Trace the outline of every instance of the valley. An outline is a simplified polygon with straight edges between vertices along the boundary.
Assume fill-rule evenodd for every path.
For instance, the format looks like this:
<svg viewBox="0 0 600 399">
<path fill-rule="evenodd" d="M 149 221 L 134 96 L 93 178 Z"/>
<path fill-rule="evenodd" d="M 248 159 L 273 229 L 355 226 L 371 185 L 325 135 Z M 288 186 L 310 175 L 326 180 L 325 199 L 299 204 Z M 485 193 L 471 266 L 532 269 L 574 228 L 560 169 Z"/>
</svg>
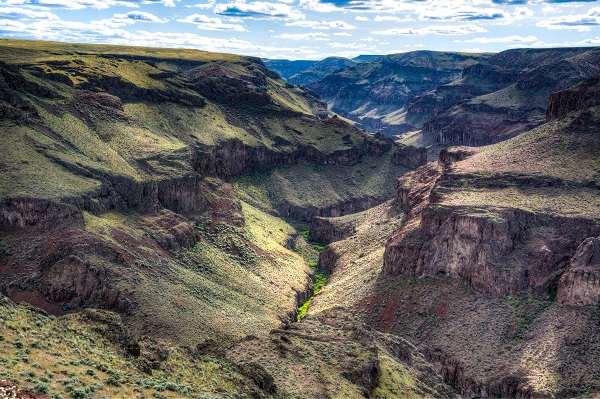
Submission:
<svg viewBox="0 0 600 399">
<path fill-rule="evenodd" d="M 598 48 L 519 50 L 477 54 L 419 51 L 393 55 L 328 58 L 320 62 L 290 62 L 203 51 L 0 39 L 0 320 L 0 388 L 27 398 L 424 398 L 592 398 L 600 392 L 600 61 Z"/>
</svg>

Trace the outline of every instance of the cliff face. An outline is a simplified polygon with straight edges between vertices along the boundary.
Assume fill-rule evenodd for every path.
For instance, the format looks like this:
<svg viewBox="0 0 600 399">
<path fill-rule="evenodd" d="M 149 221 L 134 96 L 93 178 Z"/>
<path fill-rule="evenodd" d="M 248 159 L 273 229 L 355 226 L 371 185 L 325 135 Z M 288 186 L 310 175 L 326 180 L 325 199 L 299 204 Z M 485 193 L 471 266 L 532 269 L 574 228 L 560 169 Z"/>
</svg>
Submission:
<svg viewBox="0 0 600 399">
<path fill-rule="evenodd" d="M 597 73 L 597 67 L 600 54 L 596 49 L 568 49 L 564 50 L 551 49 L 547 50 L 508 50 L 488 59 L 481 64 L 464 69 L 461 79 L 448 86 L 442 86 L 415 102 L 418 104 L 431 97 L 440 106 L 434 109 L 438 113 L 423 124 L 423 131 L 435 133 L 437 142 L 449 145 L 481 146 L 505 140 L 527 131 L 544 122 L 549 98 L 552 93 L 561 91 Z M 552 102 L 548 112 L 553 113 Z M 455 98 L 457 93 L 462 93 L 459 98 Z"/>
<path fill-rule="evenodd" d="M 600 228 L 598 221 L 597 176 L 593 166 L 598 158 L 596 127 L 598 109 L 592 99 L 598 84 L 598 79 L 593 78 L 552 98 L 548 110 L 550 115 L 558 108 L 556 99 L 563 98 L 565 103 L 589 104 L 586 108 L 565 115 L 562 120 L 527 133 L 520 141 L 504 145 L 500 154 L 493 146 L 480 150 L 463 147 L 442 151 L 439 166 L 428 165 L 402 177 L 398 182 L 396 197 L 399 205 L 409 216 L 409 223 L 387 243 L 384 259 L 384 272 L 393 275 L 402 274 L 423 277 L 445 276 L 462 278 L 476 291 L 502 296 L 530 290 L 539 297 L 553 296 L 557 288 L 561 302 L 596 304 L 598 292 L 593 240 Z M 570 212 L 573 216 L 564 216 L 568 209 L 577 209 L 580 195 L 592 201 L 589 211 Z M 529 203 L 522 195 L 531 195 L 546 206 Z M 557 195 L 562 199 L 556 203 L 549 202 L 543 197 Z M 551 148 L 556 157 L 547 158 L 545 150 Z M 544 164 L 537 164 L 539 156 L 544 158 Z"/>
<path fill-rule="evenodd" d="M 589 305 L 596 306 L 600 304 L 600 239 L 596 237 L 589 237 L 584 240 L 577 249 L 570 261 L 566 271 L 562 276 L 559 282 L 557 292 L 557 300 L 562 303 L 566 303 L 576 305 Z"/>
<path fill-rule="evenodd" d="M 600 92 L 599 87 L 600 75 L 596 75 L 589 78 L 577 85 L 566 90 L 553 93 L 550 97 L 549 104 L 546 115 L 546 120 L 549 121 L 559 118 L 571 112 L 590 107 L 596 106 L 600 104 Z"/>
<path fill-rule="evenodd" d="M 309 86 L 327 101 L 331 110 L 359 123 L 368 131 L 379 131 L 388 136 L 405 132 L 419 127 L 399 114 L 415 96 L 430 91 L 459 77 L 463 68 L 485 59 L 486 55 L 474 55 L 470 56 L 459 54 L 419 51 L 411 53 L 383 56 L 330 75 Z"/>
</svg>

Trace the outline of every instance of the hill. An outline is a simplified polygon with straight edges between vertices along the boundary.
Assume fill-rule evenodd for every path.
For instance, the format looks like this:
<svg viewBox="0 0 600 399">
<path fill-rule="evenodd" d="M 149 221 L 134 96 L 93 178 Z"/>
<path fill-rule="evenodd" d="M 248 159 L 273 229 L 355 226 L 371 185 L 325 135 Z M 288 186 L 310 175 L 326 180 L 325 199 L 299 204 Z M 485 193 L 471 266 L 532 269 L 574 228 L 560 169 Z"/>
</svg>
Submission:
<svg viewBox="0 0 600 399">
<path fill-rule="evenodd" d="M 147 333 L 190 345 L 204 338 L 235 339 L 247 333 L 263 331 L 295 317 L 297 306 L 312 289 L 312 272 L 302 257 L 288 248 L 299 238 L 295 228 L 270 214 L 278 212 L 270 207 L 259 209 L 241 201 L 231 179 L 254 170 L 301 163 L 307 167 L 320 166 L 323 176 L 340 165 L 354 165 L 364 161 L 389 163 L 398 174 L 406 170 L 388 161 L 397 147 L 383 138 L 367 134 L 337 118 L 319 120 L 321 102 L 303 89 L 288 85 L 255 58 L 197 51 L 1 40 L 0 57 L 3 158 L 1 162 L 0 221 L 2 228 L 2 290 L 15 300 L 26 300 L 56 315 L 96 303 L 125 313 L 136 334 Z M 298 213 L 332 215 L 365 208 L 388 198 L 390 187 L 380 185 L 348 189 L 341 179 L 330 189 L 342 193 Z M 301 190 L 286 197 L 292 202 Z"/>
<path fill-rule="evenodd" d="M 490 55 L 482 54 L 468 54 L 425 51 L 416 51 L 407 53 L 382 56 L 335 73 L 309 86 L 327 101 L 331 110 L 347 118 L 357 122 L 368 131 L 379 131 L 389 136 L 413 130 L 418 123 L 407 118 L 405 107 L 414 96 L 430 91 L 441 85 L 449 83 L 460 76 L 463 69 L 486 59 Z"/>
<path fill-rule="evenodd" d="M 433 162 L 401 177 L 398 182 L 396 201 L 356 215 L 323 219 L 313 233 L 338 238 L 321 254 L 318 266 L 332 273 L 327 285 L 313 299 L 308 314 L 318 314 L 332 306 L 342 306 L 378 331 L 408 337 L 440 371 L 446 383 L 456 386 L 465 397 L 593 397 L 600 389 L 597 377 L 600 367 L 598 259 L 597 242 L 600 235 L 600 202 L 599 197 L 600 137 L 597 133 L 600 116 L 597 77 L 593 77 L 579 85 L 552 96 L 547 123 L 504 142 L 479 148 L 457 147 L 442 152 L 439 163 Z"/>
<path fill-rule="evenodd" d="M 521 49 L 509 50 L 496 54 L 461 54 L 429 52 L 414 52 L 384 56 L 327 76 L 309 87 L 327 101 L 331 110 L 360 124 L 367 130 L 380 132 L 389 136 L 423 130 L 418 139 L 424 146 L 471 145 L 479 146 L 498 142 L 515 136 L 544 122 L 547 100 L 551 93 L 565 89 L 596 73 L 599 55 L 597 48 L 567 48 L 563 49 Z M 416 141 L 414 137 L 404 143 Z M 437 156 L 435 148 L 431 151 Z"/>
<path fill-rule="evenodd" d="M 598 72 L 600 57 L 600 51 L 596 48 L 575 48 L 571 49 L 533 49 L 511 50 L 500 53 L 478 65 L 465 69 L 462 78 L 445 87 L 443 86 L 415 101 L 408 108 L 414 110 L 424 106 L 418 104 L 429 103 L 431 119 L 423 125 L 423 130 L 434 134 L 437 142 L 449 145 L 484 145 L 506 140 L 541 124 L 545 121 L 546 107 L 550 94 L 563 90 Z"/>
<path fill-rule="evenodd" d="M 296 60 L 268 59 L 262 59 L 263 63 L 270 69 L 278 73 L 281 77 L 287 81 L 290 77 L 310 68 L 319 61 L 311 60 Z"/>
<path fill-rule="evenodd" d="M 327 76 L 339 70 L 357 65 L 360 62 L 354 60 L 341 57 L 328 57 L 316 63 L 309 68 L 301 71 L 288 79 L 289 82 L 296 85 L 307 86 L 322 79 Z"/>
</svg>

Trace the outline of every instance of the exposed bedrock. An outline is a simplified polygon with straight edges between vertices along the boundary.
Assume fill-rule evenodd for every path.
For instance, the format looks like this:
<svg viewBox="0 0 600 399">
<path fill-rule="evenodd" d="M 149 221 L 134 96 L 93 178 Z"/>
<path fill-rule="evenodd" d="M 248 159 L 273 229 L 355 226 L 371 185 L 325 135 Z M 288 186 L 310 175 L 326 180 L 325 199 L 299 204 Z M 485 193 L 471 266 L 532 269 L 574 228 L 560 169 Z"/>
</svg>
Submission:
<svg viewBox="0 0 600 399">
<path fill-rule="evenodd" d="M 592 220 L 536 214 L 518 209 L 494 207 L 483 207 L 476 209 L 470 207 L 439 205 L 435 204 L 438 193 L 449 178 L 438 173 L 438 181 L 433 174 L 433 166 L 429 165 L 399 179 L 397 201 L 409 216 L 409 222 L 388 241 L 384 256 L 384 274 L 395 275 L 401 274 L 423 277 L 444 276 L 464 279 L 474 290 L 494 295 L 514 294 L 531 288 L 536 296 L 545 297 L 555 290 L 559 279 L 582 239 L 600 234 L 600 226 Z M 583 297 L 588 298 L 596 282 L 593 272 L 573 269 L 571 280 L 584 278 L 587 285 L 580 284 Z M 565 287 L 569 277 L 563 278 Z M 436 189 L 431 188 L 437 183 Z"/>
<path fill-rule="evenodd" d="M 547 109 L 546 118 L 547 122 L 561 117 L 570 112 L 599 105 L 600 105 L 600 73 L 587 79 L 579 84 L 568 89 L 554 93 L 550 97 L 549 104 Z"/>
<path fill-rule="evenodd" d="M 128 295 L 114 284 L 116 276 L 106 266 L 105 262 L 123 266 L 131 260 L 129 255 L 116 246 L 109 243 L 75 225 L 63 225 L 33 240 L 24 248 L 19 248 L 15 253 L 20 255 L 11 257 L 0 269 L 2 288 L 12 299 L 25 300 L 52 313 L 60 313 L 61 309 L 58 304 L 71 308 L 93 303 L 102 303 L 108 307 L 124 311 L 131 310 L 132 303 Z M 104 262 L 99 262 L 102 258 Z"/>
<path fill-rule="evenodd" d="M 337 223 L 333 223 L 331 219 L 319 217 L 316 217 L 312 219 L 310 227 L 310 236 L 314 239 L 321 242 L 332 242 L 344 239 L 354 234 L 355 230 L 354 226 L 350 224 L 346 225 L 342 225 Z"/>
<path fill-rule="evenodd" d="M 427 149 L 423 147 L 417 147 L 408 145 L 408 146 L 399 147 L 394 153 L 393 158 L 393 162 L 402 166 L 410 168 L 417 168 L 426 164 L 427 162 Z"/>
<path fill-rule="evenodd" d="M 331 274 L 334 272 L 337 261 L 340 259 L 340 255 L 337 250 L 335 243 L 326 246 L 324 250 L 320 252 L 318 262 L 318 268 L 322 270 L 326 270 L 327 272 Z"/>
<path fill-rule="evenodd" d="M 460 387 L 461 397 L 468 398 L 494 398 L 498 397 L 517 398 L 544 398 L 547 396 L 542 396 L 533 392 L 527 379 L 518 373 L 512 372 L 496 375 L 486 381 L 481 381 L 468 376 L 466 372 L 465 367 L 461 361 L 447 355 L 439 348 L 424 349 L 423 353 L 425 357 L 434 367 L 441 376 L 445 383 L 453 386 Z"/>
<path fill-rule="evenodd" d="M 392 142 L 378 137 L 374 139 L 366 136 L 363 151 L 356 147 L 336 150 L 329 153 L 324 153 L 312 146 L 301 146 L 292 151 L 288 151 L 273 149 L 264 146 L 256 147 L 245 144 L 239 139 L 232 139 L 221 143 L 215 146 L 202 145 L 200 150 L 211 158 L 219 160 L 224 164 L 231 175 L 237 175 L 254 169 L 296 164 L 300 161 L 318 164 L 349 165 L 355 164 L 363 154 L 374 156 L 379 156 L 390 150 L 394 146 Z"/>
<path fill-rule="evenodd" d="M 579 246 L 570 261 L 567 270 L 562 276 L 558 284 L 557 295 L 557 300 L 562 303 L 566 303 L 576 305 L 600 305 L 600 237 L 587 237 Z"/>
</svg>

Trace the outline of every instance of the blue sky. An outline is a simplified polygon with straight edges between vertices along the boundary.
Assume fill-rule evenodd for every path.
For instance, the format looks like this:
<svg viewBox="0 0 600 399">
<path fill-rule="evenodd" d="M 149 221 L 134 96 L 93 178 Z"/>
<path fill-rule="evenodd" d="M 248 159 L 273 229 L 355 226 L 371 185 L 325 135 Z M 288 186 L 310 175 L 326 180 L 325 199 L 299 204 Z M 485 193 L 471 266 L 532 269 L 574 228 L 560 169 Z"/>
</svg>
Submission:
<svg viewBox="0 0 600 399">
<path fill-rule="evenodd" d="M 262 1 L 186 0 L 0 0 L 0 37 L 168 47 L 181 47 L 275 58 L 300 59 L 320 59 L 333 55 L 352 57 L 362 54 L 388 54 L 422 49 L 452 51 L 491 52 L 520 47 L 600 46 L 600 4 L 596 1 L 542 0 L 269 0 Z"/>
</svg>

